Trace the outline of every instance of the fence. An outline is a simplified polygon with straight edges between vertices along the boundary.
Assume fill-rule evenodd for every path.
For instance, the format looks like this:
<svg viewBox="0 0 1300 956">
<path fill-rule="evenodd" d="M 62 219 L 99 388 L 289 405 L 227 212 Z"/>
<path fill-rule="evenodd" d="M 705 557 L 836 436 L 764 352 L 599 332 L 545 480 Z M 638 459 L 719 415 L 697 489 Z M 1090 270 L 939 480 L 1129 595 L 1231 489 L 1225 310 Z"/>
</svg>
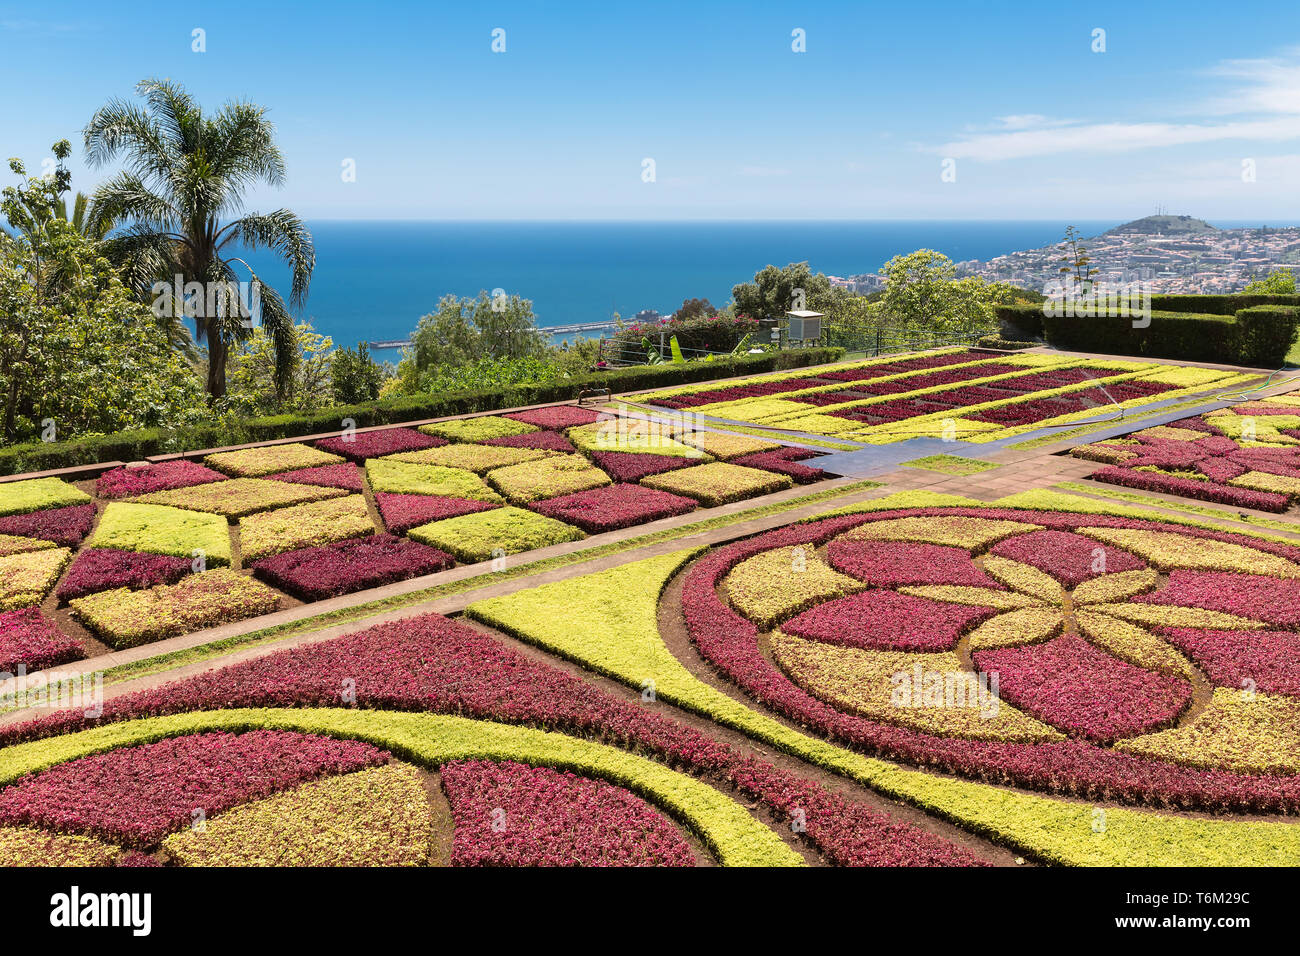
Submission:
<svg viewBox="0 0 1300 956">
<path fill-rule="evenodd" d="M 890 352 L 915 351 L 956 345 L 975 346 L 981 337 L 994 333 L 993 329 L 962 332 L 934 332 L 919 330 L 880 328 L 872 330 L 850 330 L 827 327 L 822 335 L 825 345 L 843 347 L 848 352 L 863 352 L 871 356 Z"/>
</svg>

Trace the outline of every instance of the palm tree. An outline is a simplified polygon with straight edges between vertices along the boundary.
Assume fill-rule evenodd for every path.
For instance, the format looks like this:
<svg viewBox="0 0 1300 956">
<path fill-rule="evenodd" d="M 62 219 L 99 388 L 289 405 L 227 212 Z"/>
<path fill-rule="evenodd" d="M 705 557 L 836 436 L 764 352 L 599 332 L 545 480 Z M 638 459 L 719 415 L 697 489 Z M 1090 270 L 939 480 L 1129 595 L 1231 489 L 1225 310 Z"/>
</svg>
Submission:
<svg viewBox="0 0 1300 956">
<path fill-rule="evenodd" d="M 126 282 L 143 295 L 160 282 L 198 283 L 203 290 L 230 288 L 244 277 L 260 294 L 260 320 L 275 344 L 277 388 L 287 385 L 297 356 L 293 344 L 293 321 L 284 301 L 235 251 L 268 247 L 292 268 L 290 302 L 296 310 L 304 304 L 316 258 L 312 239 L 302 220 L 289 209 L 241 215 L 244 191 L 258 183 L 282 187 L 286 168 L 265 109 L 246 102 L 231 102 L 207 117 L 181 84 L 151 78 L 136 86 L 145 106 L 115 99 L 97 111 L 84 130 L 87 161 L 99 167 L 121 157 L 126 167 L 96 189 L 85 225 L 94 231 L 116 222 L 129 223 L 122 233 L 106 241 L 105 250 L 122 266 Z M 196 316 L 196 333 L 208 350 L 207 389 L 212 401 L 225 396 L 226 366 L 231 344 L 251 334 L 251 325 L 238 297 L 204 294 L 205 306 Z M 184 290 L 171 288 L 173 300 L 181 307 Z"/>
</svg>

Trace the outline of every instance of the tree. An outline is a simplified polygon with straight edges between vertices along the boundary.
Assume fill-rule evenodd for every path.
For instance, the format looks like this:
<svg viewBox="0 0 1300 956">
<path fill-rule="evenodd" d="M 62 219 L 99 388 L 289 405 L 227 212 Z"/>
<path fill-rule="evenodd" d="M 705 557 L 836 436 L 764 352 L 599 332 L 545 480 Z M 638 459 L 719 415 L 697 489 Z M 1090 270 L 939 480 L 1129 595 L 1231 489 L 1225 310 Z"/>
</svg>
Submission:
<svg viewBox="0 0 1300 956">
<path fill-rule="evenodd" d="M 174 351 L 146 305 L 137 301 L 96 245 L 58 212 L 71 178 L 63 163 L 71 147 L 63 140 L 53 148 L 59 162 L 51 177 L 35 177 L 3 190 L 3 213 L 16 232 L 0 245 L 0 399 L 3 403 L 3 438 L 9 441 L 105 433 L 130 428 L 181 425 L 195 420 L 203 413 L 200 383 L 190 367 Z M 26 176 L 24 164 L 14 158 L 9 167 L 20 176 Z"/>
<path fill-rule="evenodd" d="M 737 315 L 746 315 L 753 319 L 778 318 L 795 309 L 826 310 L 818 307 L 828 303 L 832 297 L 832 285 L 823 273 L 812 273 L 807 262 L 793 263 L 780 269 L 770 264 L 756 274 L 753 281 L 734 286 L 732 292 Z"/>
<path fill-rule="evenodd" d="M 352 405 L 375 400 L 379 395 L 385 377 L 383 368 L 371 357 L 367 343 L 359 342 L 354 350 L 340 349 L 334 353 L 330 367 L 331 385 L 335 401 L 342 405 Z"/>
<path fill-rule="evenodd" d="M 956 277 L 956 267 L 947 256 L 934 250 L 922 249 L 890 259 L 879 271 L 887 280 L 879 301 L 878 312 L 882 324 L 893 327 L 937 333 L 966 334 L 985 331 L 993 327 L 993 306 L 1043 298 L 1006 283 L 990 283 L 978 276 Z"/>
<path fill-rule="evenodd" d="M 1074 226 L 1068 226 L 1061 246 L 1063 254 L 1059 260 L 1062 264 L 1058 271 L 1060 275 L 1072 277 L 1076 285 L 1083 287 L 1099 271 L 1090 267 L 1090 260 L 1086 248 L 1079 244 L 1081 238 Z"/>
<path fill-rule="evenodd" d="M 107 241 L 107 254 L 122 266 L 129 285 L 142 296 L 152 293 L 158 312 L 195 317 L 197 338 L 208 347 L 207 390 L 213 401 L 225 395 L 227 361 L 232 344 L 250 336 L 258 318 L 274 346 L 276 388 L 283 400 L 294 362 L 293 322 L 282 296 L 260 279 L 237 250 L 268 248 L 291 267 L 290 305 L 299 309 L 305 301 L 316 258 L 312 238 L 301 219 L 289 209 L 238 216 L 246 190 L 259 183 L 283 186 L 286 168 L 264 109 L 248 102 L 231 102 L 207 117 L 181 84 L 151 78 L 136 86 L 145 106 L 114 99 L 96 112 L 83 132 L 87 157 L 92 166 L 100 167 L 120 157 L 126 166 L 96 189 L 86 226 L 93 231 L 115 222 L 129 223 L 125 233 Z M 254 293 L 246 296 L 227 294 L 243 279 Z M 251 308 L 253 295 L 260 299 L 259 308 Z M 178 275 L 183 288 L 173 287 Z"/>
<path fill-rule="evenodd" d="M 259 328 L 232 349 L 229 364 L 229 389 L 219 406 L 248 415 L 268 414 L 289 411 L 308 411 L 328 404 L 332 393 L 330 389 L 333 340 L 316 332 L 308 322 L 300 322 L 293 327 L 291 335 L 292 360 L 290 370 L 283 384 L 276 384 L 280 350 L 265 329 Z"/>
<path fill-rule="evenodd" d="M 714 308 L 707 298 L 686 298 L 674 314 L 674 318 L 680 320 L 695 318 L 707 318 L 718 314 L 718 310 Z"/>
<path fill-rule="evenodd" d="M 1245 294 L 1272 295 L 1293 295 L 1297 293 L 1296 276 L 1293 271 L 1284 269 L 1275 271 L 1264 277 L 1256 279 L 1248 283 L 1242 291 Z"/>
<path fill-rule="evenodd" d="M 545 336 L 537 329 L 530 301 L 514 296 L 489 297 L 488 292 L 482 292 L 475 298 L 461 298 L 448 294 L 439 301 L 437 311 L 421 317 L 412 336 L 412 346 L 402 364 L 410 364 L 416 372 L 424 372 L 440 366 L 463 364 L 482 358 L 521 358 L 538 355 L 546 350 Z"/>
</svg>

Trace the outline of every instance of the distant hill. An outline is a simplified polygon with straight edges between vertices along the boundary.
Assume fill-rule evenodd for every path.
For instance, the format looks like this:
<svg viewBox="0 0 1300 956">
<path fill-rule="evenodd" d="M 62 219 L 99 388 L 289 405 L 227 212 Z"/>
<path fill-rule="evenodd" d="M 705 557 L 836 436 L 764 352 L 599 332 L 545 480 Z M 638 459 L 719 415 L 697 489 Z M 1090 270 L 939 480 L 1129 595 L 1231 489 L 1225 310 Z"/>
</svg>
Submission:
<svg viewBox="0 0 1300 956">
<path fill-rule="evenodd" d="M 1102 235 L 1192 235 L 1210 233 L 1219 231 L 1216 227 L 1203 220 L 1188 216 L 1152 215 L 1115 227 Z"/>
</svg>

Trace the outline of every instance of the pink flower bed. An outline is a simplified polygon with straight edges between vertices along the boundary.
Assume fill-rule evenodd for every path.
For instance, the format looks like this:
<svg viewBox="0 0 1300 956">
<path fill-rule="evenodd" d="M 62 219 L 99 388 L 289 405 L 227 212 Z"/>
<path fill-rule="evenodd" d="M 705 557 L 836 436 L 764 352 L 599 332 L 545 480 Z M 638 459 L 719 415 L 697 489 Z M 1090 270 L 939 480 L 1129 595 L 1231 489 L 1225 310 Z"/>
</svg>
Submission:
<svg viewBox="0 0 1300 956">
<path fill-rule="evenodd" d="M 268 479 L 293 483 L 344 489 L 349 491 L 360 492 L 364 489 L 361 469 L 351 461 L 337 464 L 311 467 L 264 476 Z"/>
<path fill-rule="evenodd" d="M 861 381 L 900 373 L 963 363 L 993 356 L 992 352 L 964 351 L 941 355 L 925 356 L 851 370 L 821 373 L 821 378 L 844 381 Z"/>
<path fill-rule="evenodd" d="M 252 569 L 258 578 L 304 601 L 314 601 L 401 581 L 447 569 L 455 563 L 451 556 L 435 548 L 389 534 L 378 534 L 275 555 L 253 562 Z"/>
<path fill-rule="evenodd" d="M 1146 568 L 1146 563 L 1132 554 L 1103 544 L 1093 539 L 1070 532 L 1045 530 L 1013 537 L 1000 542 L 991 549 L 991 554 L 1028 564 L 1050 575 L 1070 590 L 1102 573 L 1114 573 Z"/>
<path fill-rule="evenodd" d="M 1191 698 L 1191 684 L 1180 677 L 1144 670 L 1103 651 L 1077 635 L 1068 633 L 1045 642 L 974 653 L 974 662 L 981 671 L 998 674 L 1001 699 L 1072 735 L 1101 744 L 1150 731 L 1172 722 Z"/>
<path fill-rule="evenodd" d="M 258 730 L 242 734 L 212 733 L 184 736 L 75 759 L 21 780 L 0 792 L 0 825 L 30 826 L 88 835 L 145 850 L 167 835 L 191 824 L 193 810 L 202 810 L 207 816 L 329 774 L 344 773 L 387 762 L 388 754 L 366 743 L 278 731 Z"/>
<path fill-rule="evenodd" d="M 835 569 L 869 584 L 882 587 L 913 585 L 949 585 L 970 586 L 1004 590 L 1003 586 L 975 565 L 966 549 L 921 543 L 902 542 L 835 540 L 829 543 L 827 552 L 830 563 Z"/>
<path fill-rule="evenodd" d="M 796 378 L 769 382 L 756 382 L 713 390 L 679 394 L 667 399 L 656 400 L 653 404 L 677 409 L 693 407 L 720 402 L 783 394 L 788 392 L 832 384 L 821 378 Z"/>
<path fill-rule="evenodd" d="M 780 627 L 783 632 L 805 638 L 843 646 L 904 651 L 946 651 L 954 648 L 963 632 L 995 614 L 990 608 L 952 604 L 883 590 L 869 590 L 824 603 L 798 615 Z"/>
<path fill-rule="evenodd" d="M 758 758 L 741 755 L 727 745 L 655 711 L 611 695 L 576 676 L 511 649 L 487 635 L 437 615 L 426 615 L 396 623 L 380 625 L 331 640 L 281 651 L 203 675 L 105 702 L 103 715 L 96 720 L 74 710 L 0 728 L 0 745 L 47 737 L 109 721 L 195 710 L 248 707 L 339 706 L 343 678 L 354 679 L 357 707 L 447 713 L 556 730 L 626 748 L 641 748 L 674 767 L 683 768 L 762 802 L 786 826 L 797 812 L 805 821 L 808 842 L 838 865 L 983 865 L 976 856 L 941 837 L 890 817 Z"/>
<path fill-rule="evenodd" d="M 1300 627 L 1300 581 L 1260 575 L 1176 569 L 1172 571 L 1167 584 L 1159 590 L 1133 599 L 1144 603 L 1157 604 L 1183 604 L 1248 617 L 1282 627 Z"/>
<path fill-rule="evenodd" d="M 84 658 L 84 651 L 79 641 L 63 633 L 35 607 L 17 610 L 0 612 L 0 672 L 16 674 L 20 668 L 33 672 Z"/>
<path fill-rule="evenodd" d="M 1257 491 L 1220 484 L 1153 472 L 1138 471 L 1127 467 L 1111 466 L 1090 474 L 1090 479 L 1140 490 L 1152 491 L 1234 506 L 1278 513 L 1288 510 L 1290 500 L 1287 495 Z"/>
<path fill-rule="evenodd" d="M 90 531 L 95 518 L 96 506 L 90 503 L 27 513 L 0 518 L 0 533 L 52 541 L 61 546 L 77 547 Z"/>
<path fill-rule="evenodd" d="M 993 363 L 952 370 L 940 370 L 891 381 L 858 385 L 853 389 L 864 397 L 897 394 L 1002 374 L 1025 371 L 1025 367 L 1001 363 Z M 846 392 L 834 393 L 821 393 L 809 396 L 793 397 L 794 402 L 814 399 L 811 404 L 828 404 L 821 400 L 828 396 L 835 396 L 835 401 L 841 402 L 855 400 Z"/>
<path fill-rule="evenodd" d="M 806 449 L 789 446 L 778 450 L 754 453 L 733 459 L 733 464 L 756 468 L 786 475 L 798 483 L 803 484 L 815 482 L 829 476 L 826 472 L 820 468 L 799 464 L 803 460 L 823 456 L 818 452 L 812 452 Z"/>
<path fill-rule="evenodd" d="M 1237 631 L 1160 627 L 1156 631 L 1201 667 L 1215 685 L 1244 690 L 1252 689 L 1260 692 L 1300 696 L 1300 634 L 1284 631 Z"/>
<path fill-rule="evenodd" d="M 376 493 L 375 500 L 387 530 L 399 534 L 419 525 L 433 521 L 496 508 L 499 504 L 446 496 L 438 496 L 418 494 Z"/>
<path fill-rule="evenodd" d="M 574 453 L 576 449 L 570 441 L 562 434 L 556 431 L 548 431 L 544 430 L 514 435 L 503 436 L 485 441 L 481 444 L 492 446 L 531 448 L 569 453 Z"/>
<path fill-rule="evenodd" d="M 596 451 L 591 456 L 596 464 L 617 482 L 635 482 L 649 476 L 700 464 L 699 458 L 630 452 L 604 452 Z"/>
<path fill-rule="evenodd" d="M 864 521 L 910 516 L 955 515 L 1029 522 L 1062 531 L 1081 526 L 1168 530 L 1162 524 L 1103 515 L 1082 516 L 1040 511 L 988 508 L 950 508 L 946 509 L 908 509 L 794 525 L 718 549 L 692 565 L 684 583 L 682 605 L 691 638 L 705 659 L 747 694 L 795 722 L 834 741 L 887 759 L 937 768 L 990 783 L 1039 789 L 1087 800 L 1103 799 L 1151 805 L 1238 812 L 1293 813 L 1300 809 L 1300 779 L 1189 768 L 1166 762 L 1119 753 L 1081 739 L 1036 745 L 943 738 L 841 712 L 806 693 L 762 655 L 756 626 L 720 600 L 717 584 L 735 564 L 762 551 L 783 546 L 819 544 Z M 1300 548 L 1221 532 L 1179 527 L 1180 535 L 1247 545 L 1294 561 L 1300 559 Z"/>
<path fill-rule="evenodd" d="M 96 592 L 117 588 L 144 589 L 160 584 L 173 584 L 192 571 L 191 559 L 105 548 L 92 548 L 79 552 L 58 589 L 58 600 L 62 603 Z"/>
<path fill-rule="evenodd" d="M 103 498 L 116 499 L 198 485 L 226 479 L 226 476 L 197 462 L 186 460 L 172 460 L 139 467 L 124 467 L 111 470 L 101 474 L 96 483 L 96 495 Z"/>
<path fill-rule="evenodd" d="M 592 409 L 569 405 L 556 405 L 548 407 L 532 409 L 516 412 L 505 413 L 502 417 L 509 418 L 545 429 L 558 430 L 594 423 L 601 417 L 601 413 Z"/>
<path fill-rule="evenodd" d="M 412 428 L 391 428 L 379 430 L 354 433 L 351 441 L 345 441 L 342 436 L 317 440 L 314 444 L 320 449 L 346 458 L 358 464 L 368 458 L 441 446 L 448 443 L 445 439 L 424 434 Z"/>
<path fill-rule="evenodd" d="M 639 797 L 608 783 L 542 767 L 533 767 L 514 762 L 458 761 L 442 766 L 441 777 L 455 823 L 451 862 L 457 866 L 694 866 L 695 854 L 675 824 Z"/>
<path fill-rule="evenodd" d="M 696 508 L 696 501 L 667 492 L 632 484 L 614 484 L 594 489 L 531 503 L 529 508 L 546 516 L 572 524 L 592 534 L 615 530 L 689 512 Z"/>
</svg>

